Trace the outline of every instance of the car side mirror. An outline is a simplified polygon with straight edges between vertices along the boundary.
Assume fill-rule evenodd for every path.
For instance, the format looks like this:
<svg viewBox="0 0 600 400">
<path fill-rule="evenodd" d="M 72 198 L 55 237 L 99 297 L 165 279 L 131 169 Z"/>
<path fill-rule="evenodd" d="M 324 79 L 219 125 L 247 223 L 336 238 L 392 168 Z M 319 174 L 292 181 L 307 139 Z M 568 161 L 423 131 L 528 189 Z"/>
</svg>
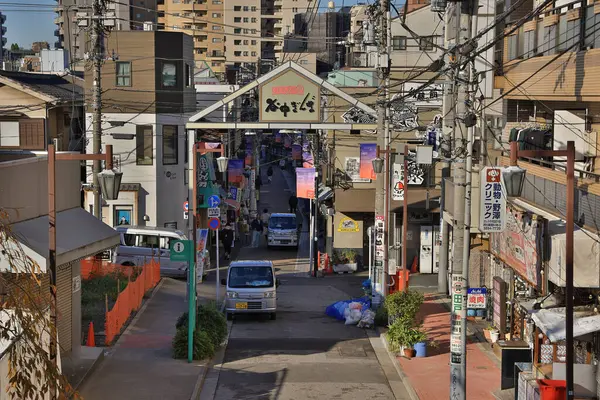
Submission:
<svg viewBox="0 0 600 400">
<path fill-rule="evenodd" d="M 280 279 L 277 278 L 276 281 L 276 288 L 280 286 L 281 282 Z"/>
<path fill-rule="evenodd" d="M 222 279 L 221 280 L 221 285 L 226 285 L 227 283 L 226 279 L 224 278 Z"/>
</svg>

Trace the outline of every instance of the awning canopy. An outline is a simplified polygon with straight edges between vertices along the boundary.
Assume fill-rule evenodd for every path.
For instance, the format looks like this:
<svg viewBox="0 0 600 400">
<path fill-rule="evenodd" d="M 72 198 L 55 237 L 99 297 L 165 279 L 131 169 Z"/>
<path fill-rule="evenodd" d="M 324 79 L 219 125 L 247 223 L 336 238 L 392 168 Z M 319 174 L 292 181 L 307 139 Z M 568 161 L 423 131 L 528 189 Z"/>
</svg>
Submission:
<svg viewBox="0 0 600 400">
<path fill-rule="evenodd" d="M 553 343 L 566 339 L 565 308 L 555 308 L 553 309 L 543 309 L 532 312 L 532 318 L 537 326 L 549 339 Z M 575 311 L 573 327 L 574 337 L 578 337 L 595 332 L 600 331 L 600 315 L 596 314 L 592 311 Z"/>
<path fill-rule="evenodd" d="M 63 265 L 86 257 L 91 256 L 118 245 L 120 241 L 119 233 L 81 208 L 74 208 L 57 213 L 56 229 L 57 247 L 57 265 Z M 20 243 L 26 254 L 32 256 L 39 265 L 41 272 L 45 272 L 47 259 L 49 252 L 48 248 L 49 238 L 48 230 L 49 224 L 47 215 L 11 225 L 11 230 L 14 236 Z M 0 258 L 0 271 L 10 271 L 10 266 L 6 260 Z"/>
</svg>

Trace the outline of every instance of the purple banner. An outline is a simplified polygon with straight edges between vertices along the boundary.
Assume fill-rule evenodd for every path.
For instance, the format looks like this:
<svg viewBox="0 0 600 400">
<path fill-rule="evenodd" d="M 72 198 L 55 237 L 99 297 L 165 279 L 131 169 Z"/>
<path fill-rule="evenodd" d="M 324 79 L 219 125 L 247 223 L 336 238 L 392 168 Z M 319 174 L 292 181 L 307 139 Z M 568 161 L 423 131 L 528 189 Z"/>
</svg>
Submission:
<svg viewBox="0 0 600 400">
<path fill-rule="evenodd" d="M 301 160 L 302 158 L 302 146 L 298 144 L 293 144 L 292 147 L 292 159 L 297 160 Z"/>
<path fill-rule="evenodd" d="M 375 180 L 376 176 L 374 171 L 372 162 L 376 158 L 377 152 L 377 144 L 360 144 L 360 167 L 359 171 L 360 175 L 360 178 L 366 179 L 370 179 Z"/>
<path fill-rule="evenodd" d="M 298 198 L 313 199 L 315 198 L 315 168 L 296 168 L 296 181 L 297 185 L 296 190 Z"/>
<path fill-rule="evenodd" d="M 253 160 L 253 138 L 247 136 L 246 139 L 246 150 L 245 165 L 248 166 L 252 166 Z"/>
<path fill-rule="evenodd" d="M 230 183 L 239 184 L 243 182 L 244 160 L 238 159 L 230 159 L 228 162 L 228 182 Z"/>
</svg>

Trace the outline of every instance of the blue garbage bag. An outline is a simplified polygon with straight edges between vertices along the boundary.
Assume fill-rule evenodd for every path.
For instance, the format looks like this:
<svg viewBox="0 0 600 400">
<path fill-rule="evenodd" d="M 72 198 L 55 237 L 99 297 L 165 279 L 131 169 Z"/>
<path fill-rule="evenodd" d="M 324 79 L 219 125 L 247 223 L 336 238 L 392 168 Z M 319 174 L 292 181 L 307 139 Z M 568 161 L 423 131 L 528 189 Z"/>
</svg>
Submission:
<svg viewBox="0 0 600 400">
<path fill-rule="evenodd" d="M 366 280 L 362 282 L 362 287 L 365 288 L 371 288 L 371 279 L 366 279 Z"/>
<path fill-rule="evenodd" d="M 365 296 L 360 298 L 347 300 L 339 301 L 328 306 L 325 311 L 326 315 L 337 319 L 341 321 L 345 321 L 344 312 L 348 307 L 351 302 L 357 302 L 362 304 L 361 313 L 370 308 L 370 298 Z"/>
</svg>

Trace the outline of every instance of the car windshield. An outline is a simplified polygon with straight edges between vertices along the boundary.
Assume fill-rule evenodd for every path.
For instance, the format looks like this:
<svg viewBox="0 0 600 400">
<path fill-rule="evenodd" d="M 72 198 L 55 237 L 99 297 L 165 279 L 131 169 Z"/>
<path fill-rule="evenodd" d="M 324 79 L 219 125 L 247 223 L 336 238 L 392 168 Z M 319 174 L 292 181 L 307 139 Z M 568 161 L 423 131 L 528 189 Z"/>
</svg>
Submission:
<svg viewBox="0 0 600 400">
<path fill-rule="evenodd" d="M 229 288 L 265 288 L 274 286 L 274 279 L 272 269 L 270 266 L 251 266 L 246 267 L 234 267 L 230 268 L 228 284 Z"/>
<path fill-rule="evenodd" d="M 296 229 L 296 222 L 295 218 L 291 217 L 272 217 L 269 221 L 269 227 L 275 229 Z"/>
</svg>

